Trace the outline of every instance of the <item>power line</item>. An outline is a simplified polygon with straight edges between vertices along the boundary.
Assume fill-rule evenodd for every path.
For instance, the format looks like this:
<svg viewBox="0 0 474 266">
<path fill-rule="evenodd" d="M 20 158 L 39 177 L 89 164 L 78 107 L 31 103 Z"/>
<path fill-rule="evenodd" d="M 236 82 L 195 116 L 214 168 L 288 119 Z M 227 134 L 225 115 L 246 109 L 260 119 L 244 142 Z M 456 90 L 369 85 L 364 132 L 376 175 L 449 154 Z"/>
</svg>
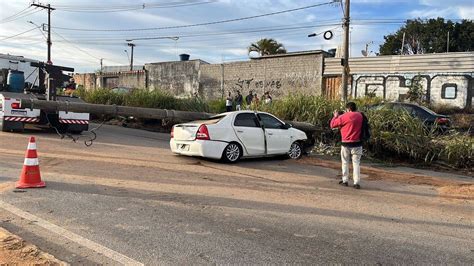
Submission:
<svg viewBox="0 0 474 266">
<path fill-rule="evenodd" d="M 140 10 L 148 9 L 169 8 L 192 6 L 208 4 L 216 2 L 216 0 L 207 0 L 209 1 L 198 2 L 194 2 L 196 1 L 190 2 L 184 1 L 176 2 L 176 4 L 150 4 L 146 5 L 145 3 L 141 5 L 136 5 L 132 7 L 123 7 L 115 8 L 111 7 L 99 8 L 90 7 L 76 8 L 58 7 L 56 6 L 57 10 L 62 11 L 69 12 L 92 13 L 105 13 L 120 12 Z"/>
<path fill-rule="evenodd" d="M 203 26 L 233 22 L 252 19 L 269 16 L 286 13 L 307 9 L 330 4 L 334 2 L 324 2 L 326 3 L 321 3 L 302 7 L 274 12 L 263 14 L 251 16 L 232 19 L 224 20 L 209 22 L 193 24 L 175 26 L 171 26 L 151 28 L 122 29 L 93 29 L 75 28 L 57 27 L 53 28 L 64 30 L 75 31 L 87 31 L 91 32 L 96 31 L 138 31 L 142 31 L 159 30 L 168 29 L 187 28 L 192 27 Z"/>
<path fill-rule="evenodd" d="M 166 2 L 160 1 L 150 2 L 146 2 L 134 4 L 124 5 L 113 5 L 109 4 L 105 5 L 72 5 L 56 4 L 55 7 L 67 9 L 73 9 L 80 10 L 84 9 L 91 10 L 104 10 L 117 9 L 138 8 L 145 9 L 143 8 L 158 6 L 172 6 L 182 4 L 188 4 L 206 2 L 217 2 L 218 0 L 179 0 Z"/>
<path fill-rule="evenodd" d="M 199 37 L 214 36 L 230 35 L 246 33 L 259 33 L 266 32 L 283 31 L 287 31 L 312 28 L 318 27 L 333 26 L 339 25 L 339 23 L 327 23 L 329 24 L 310 25 L 306 26 L 290 27 L 282 27 L 266 29 L 244 29 L 235 31 L 221 32 L 212 32 L 191 34 L 187 34 L 179 35 L 179 34 L 171 36 L 163 36 L 141 37 L 133 37 L 125 38 L 128 40 L 135 40 L 133 41 L 144 40 L 167 39 L 172 37 L 187 38 Z M 94 41 L 122 41 L 123 38 L 116 37 L 118 38 L 100 38 L 80 39 L 76 39 L 81 42 Z"/>
<path fill-rule="evenodd" d="M 9 39 L 14 38 L 21 35 L 25 34 L 34 30 L 38 28 L 39 27 L 35 27 L 33 28 L 28 30 L 14 35 L 1 39 L 0 40 L 1 41 L 2 41 Z"/>
<path fill-rule="evenodd" d="M 55 34 L 62 39 L 67 43 L 69 44 L 78 50 L 92 57 L 100 60 L 100 57 L 95 56 L 84 50 L 75 45 L 75 44 L 64 37 L 56 32 L 57 31 L 51 31 Z"/>
<path fill-rule="evenodd" d="M 72 42 L 67 39 L 60 34 L 53 30 L 52 31 L 53 33 L 62 39 L 71 46 L 80 51 L 84 53 L 85 54 L 89 55 L 89 56 L 99 60 L 102 58 L 100 57 L 98 57 L 82 49 L 76 45 Z M 114 61 L 108 60 L 112 62 Z M 115 63 L 117 63 L 116 61 Z"/>
<path fill-rule="evenodd" d="M 24 9 L 20 11 L 19 12 L 9 16 L 0 20 L 0 23 L 4 23 L 2 22 L 12 19 L 17 16 L 18 16 L 26 11 L 31 7 L 29 6 Z"/>
<path fill-rule="evenodd" d="M 0 24 L 2 24 L 18 20 L 19 19 L 32 15 L 41 11 L 41 9 L 39 9 L 37 10 L 36 8 L 29 11 L 23 13 L 8 20 L 2 21 L 1 20 Z"/>
</svg>

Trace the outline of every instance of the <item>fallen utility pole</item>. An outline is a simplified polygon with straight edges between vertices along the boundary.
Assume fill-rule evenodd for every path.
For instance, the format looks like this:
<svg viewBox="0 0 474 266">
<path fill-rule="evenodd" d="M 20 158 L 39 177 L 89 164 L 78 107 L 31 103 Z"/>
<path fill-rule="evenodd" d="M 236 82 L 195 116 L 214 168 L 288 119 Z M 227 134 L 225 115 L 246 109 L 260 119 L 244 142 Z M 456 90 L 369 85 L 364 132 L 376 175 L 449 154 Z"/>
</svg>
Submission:
<svg viewBox="0 0 474 266">
<path fill-rule="evenodd" d="M 99 115 L 124 116 L 132 116 L 137 118 L 154 119 L 166 119 L 174 121 L 181 121 L 183 122 L 210 118 L 210 117 L 216 114 L 201 112 L 195 112 L 148 108 L 124 106 L 82 103 L 63 101 L 50 101 L 31 99 L 22 99 L 20 104 L 21 108 L 34 109 L 40 109 L 49 112 L 54 112 L 63 111 L 68 112 L 87 113 Z M 299 129 L 305 132 L 313 132 L 318 129 L 310 123 L 289 121 L 284 122 L 290 124 L 295 128 Z"/>
<path fill-rule="evenodd" d="M 189 121 L 209 118 L 212 114 L 201 112 L 197 112 L 181 111 L 161 109 L 148 108 L 124 106 L 112 105 L 81 103 L 62 101 L 53 101 L 55 102 L 40 100 L 36 100 L 21 100 L 21 108 L 35 109 L 39 109 L 52 112 L 57 111 L 84 113 L 88 113 L 100 115 L 125 116 L 131 116 L 139 118 L 156 119 L 166 119 L 182 121 Z"/>
</svg>

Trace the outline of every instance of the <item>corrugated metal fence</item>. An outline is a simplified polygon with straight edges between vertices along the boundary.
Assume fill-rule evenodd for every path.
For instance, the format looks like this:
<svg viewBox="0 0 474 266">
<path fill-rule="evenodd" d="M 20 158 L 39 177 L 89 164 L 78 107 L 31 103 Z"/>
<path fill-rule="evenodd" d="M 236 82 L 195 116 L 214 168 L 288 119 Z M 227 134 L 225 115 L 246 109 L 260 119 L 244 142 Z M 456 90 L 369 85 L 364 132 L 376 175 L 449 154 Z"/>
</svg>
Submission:
<svg viewBox="0 0 474 266">
<path fill-rule="evenodd" d="M 474 52 L 457 52 L 455 53 L 425 54 L 419 55 L 399 55 L 387 56 L 365 57 L 350 58 L 349 62 L 350 72 L 352 74 L 396 73 L 402 73 L 441 72 L 449 72 L 470 73 L 474 72 Z M 323 75 L 339 75 L 342 73 L 341 58 L 325 58 Z"/>
</svg>

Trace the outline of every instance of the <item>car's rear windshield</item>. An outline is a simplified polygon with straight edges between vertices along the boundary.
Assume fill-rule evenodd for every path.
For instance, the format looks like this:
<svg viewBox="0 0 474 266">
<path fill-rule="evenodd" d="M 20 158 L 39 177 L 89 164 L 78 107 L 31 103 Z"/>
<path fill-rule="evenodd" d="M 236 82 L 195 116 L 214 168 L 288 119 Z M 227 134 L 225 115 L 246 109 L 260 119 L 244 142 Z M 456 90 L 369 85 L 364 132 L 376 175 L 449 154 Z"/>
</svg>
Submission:
<svg viewBox="0 0 474 266">
<path fill-rule="evenodd" d="M 429 113 L 433 115 L 437 115 L 438 114 L 433 111 L 433 110 L 426 108 L 428 107 L 422 106 L 418 106 Z"/>
<path fill-rule="evenodd" d="M 227 115 L 215 115 L 217 116 L 213 116 L 207 119 L 203 119 L 196 121 L 192 122 L 194 123 L 207 124 L 205 125 L 215 124 L 222 120 Z"/>
</svg>

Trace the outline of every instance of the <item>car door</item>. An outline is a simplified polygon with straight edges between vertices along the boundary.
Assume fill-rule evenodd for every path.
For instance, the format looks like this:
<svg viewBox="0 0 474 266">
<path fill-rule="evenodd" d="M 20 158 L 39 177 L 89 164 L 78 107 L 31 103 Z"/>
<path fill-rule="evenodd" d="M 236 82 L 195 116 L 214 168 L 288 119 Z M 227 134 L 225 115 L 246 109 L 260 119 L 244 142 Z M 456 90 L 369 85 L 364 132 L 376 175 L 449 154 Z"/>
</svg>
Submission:
<svg viewBox="0 0 474 266">
<path fill-rule="evenodd" d="M 247 112 L 249 113 L 238 113 L 235 117 L 233 124 L 233 128 L 238 138 L 243 145 L 245 150 L 247 151 L 248 155 L 252 156 L 265 155 L 265 138 L 263 129 L 260 125 L 255 113 Z"/>
<path fill-rule="evenodd" d="M 292 137 L 288 129 L 284 127 L 284 123 L 279 120 L 273 116 L 268 114 L 262 113 L 258 114 L 260 122 L 264 125 L 267 143 L 267 154 L 284 154 L 288 152 L 290 148 L 292 141 Z"/>
</svg>

